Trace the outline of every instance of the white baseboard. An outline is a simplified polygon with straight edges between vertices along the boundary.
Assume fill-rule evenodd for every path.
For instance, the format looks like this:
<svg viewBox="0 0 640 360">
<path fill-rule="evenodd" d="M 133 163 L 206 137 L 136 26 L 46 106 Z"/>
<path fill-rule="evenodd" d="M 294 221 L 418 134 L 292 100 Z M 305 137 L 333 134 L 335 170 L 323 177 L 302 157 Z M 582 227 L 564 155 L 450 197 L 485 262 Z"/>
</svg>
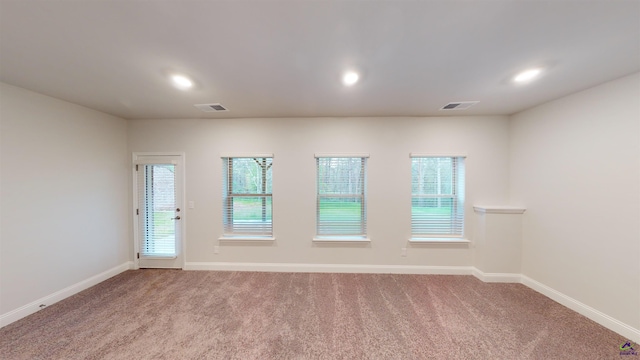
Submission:
<svg viewBox="0 0 640 360">
<path fill-rule="evenodd" d="M 408 265 L 369 265 L 347 264 L 314 264 L 292 263 L 242 263 L 220 262 L 186 262 L 183 270 L 247 271 L 283 272 L 328 273 L 368 273 L 391 274 L 428 274 L 451 275 L 472 275 L 484 282 L 520 283 L 579 313 L 609 329 L 636 343 L 640 343 L 640 330 L 611 317 L 560 292 L 521 274 L 503 273 L 485 273 L 472 266 L 430 266 Z M 130 261 L 113 268 L 7 313 L 0 315 L 0 328 L 38 311 L 41 304 L 51 305 L 134 267 L 134 263 Z"/>
<path fill-rule="evenodd" d="M 478 269 L 474 267 L 472 271 L 472 275 L 484 282 L 491 283 L 521 283 L 521 274 L 507 273 L 485 273 Z"/>
<path fill-rule="evenodd" d="M 248 271 L 281 272 L 350 273 L 413 274 L 432 274 L 455 275 L 471 275 L 473 267 L 469 266 L 430 266 L 408 265 L 370 265 L 348 264 L 315 264 L 293 263 L 242 263 L 220 262 L 187 262 L 183 270 L 206 270 L 229 271 Z"/>
<path fill-rule="evenodd" d="M 611 317 L 562 293 L 530 278 L 526 276 L 522 275 L 522 284 L 544 295 L 568 308 L 577 312 L 603 326 L 621 335 L 627 339 L 640 344 L 640 330 Z"/>
<path fill-rule="evenodd" d="M 54 293 L 44 297 L 4 314 L 0 315 L 0 328 L 41 310 L 41 305 L 49 306 L 88 288 L 108 279 L 125 271 L 133 268 L 133 262 L 129 261 L 120 265 L 72 285 Z"/>
</svg>

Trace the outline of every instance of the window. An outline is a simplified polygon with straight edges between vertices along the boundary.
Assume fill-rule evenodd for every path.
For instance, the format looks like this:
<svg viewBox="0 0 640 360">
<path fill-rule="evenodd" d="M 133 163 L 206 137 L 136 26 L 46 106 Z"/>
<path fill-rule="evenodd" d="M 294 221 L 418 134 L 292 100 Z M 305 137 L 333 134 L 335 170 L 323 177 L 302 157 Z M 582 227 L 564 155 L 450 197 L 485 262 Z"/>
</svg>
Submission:
<svg viewBox="0 0 640 360">
<path fill-rule="evenodd" d="M 444 157 L 416 156 L 412 155 L 411 161 L 412 167 L 412 196 L 411 219 L 412 237 L 416 238 L 423 237 L 444 237 L 459 238 L 463 236 L 464 224 L 464 157 Z"/>
<path fill-rule="evenodd" d="M 346 241 L 350 238 L 366 238 L 366 157 L 316 157 L 317 173 L 317 231 L 318 239 L 329 237 L 344 237 Z"/>
<path fill-rule="evenodd" d="M 224 237 L 269 237 L 273 236 L 272 219 L 272 170 L 273 158 L 269 156 L 259 156 L 254 157 L 223 157 L 223 217 Z"/>
<path fill-rule="evenodd" d="M 136 166 L 138 181 L 138 194 L 139 200 L 137 212 L 139 216 L 139 229 L 141 230 L 140 255 L 144 257 L 176 257 L 176 227 L 180 224 L 176 220 L 177 215 L 176 190 L 176 164 L 141 164 Z"/>
</svg>

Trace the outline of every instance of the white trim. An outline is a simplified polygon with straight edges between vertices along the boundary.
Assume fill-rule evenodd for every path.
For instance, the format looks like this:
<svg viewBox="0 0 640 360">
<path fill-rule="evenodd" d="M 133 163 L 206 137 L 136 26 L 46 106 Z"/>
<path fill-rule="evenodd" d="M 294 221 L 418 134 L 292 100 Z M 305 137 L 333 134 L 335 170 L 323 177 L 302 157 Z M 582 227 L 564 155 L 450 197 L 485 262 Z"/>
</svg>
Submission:
<svg viewBox="0 0 640 360">
<path fill-rule="evenodd" d="M 139 264 L 138 266 L 139 261 L 138 257 L 139 249 L 138 243 L 139 241 L 138 237 L 139 237 L 138 233 L 139 227 L 137 210 L 138 212 L 138 203 L 137 184 L 138 180 L 136 164 L 138 156 L 141 156 L 141 154 L 133 151 L 132 156 L 132 167 L 131 174 L 132 186 L 131 188 L 132 200 L 131 204 L 132 208 L 131 216 L 132 214 L 132 224 L 133 234 L 132 238 L 133 254 L 133 269 L 139 269 Z"/>
<path fill-rule="evenodd" d="M 179 270 L 183 270 L 182 268 L 178 268 L 173 266 L 155 265 L 155 264 L 152 266 L 142 266 L 137 269 L 133 269 L 135 270 L 146 269 L 164 269 Z"/>
<path fill-rule="evenodd" d="M 466 154 L 462 154 L 458 153 L 459 154 L 452 153 L 454 154 L 440 153 L 411 153 L 409 154 L 410 158 L 431 157 L 439 157 L 460 158 L 466 158 L 467 156 Z"/>
<path fill-rule="evenodd" d="M 185 262 L 184 270 L 243 271 L 286 272 L 325 273 L 374 273 L 407 274 L 469 275 L 473 276 L 484 282 L 521 283 L 568 308 L 579 313 L 630 340 L 640 344 L 640 330 L 611 317 L 562 293 L 524 275 L 511 273 L 485 273 L 472 266 L 432 266 L 410 265 L 368 265 L 346 264 L 312 264 L 290 263 L 243 263 L 221 262 Z M 134 267 L 134 263 L 129 261 L 84 280 L 4 314 L 0 315 L 0 328 L 19 320 L 40 310 L 40 305 L 44 304 L 48 306 L 67 298 Z"/>
<path fill-rule="evenodd" d="M 368 158 L 371 156 L 367 153 L 315 153 L 314 156 L 316 158 Z"/>
<path fill-rule="evenodd" d="M 371 242 L 370 238 L 366 237 L 361 237 L 353 236 L 355 237 L 343 236 L 317 236 L 312 239 L 313 242 L 323 242 L 354 243 L 369 243 Z"/>
<path fill-rule="evenodd" d="M 176 177 L 180 176 L 180 188 L 181 202 L 177 205 L 182 209 L 186 209 L 186 153 L 177 151 L 169 151 L 165 152 L 132 152 L 132 194 L 133 196 L 132 201 L 133 243 L 133 264 L 132 269 L 140 269 L 138 256 L 139 250 L 139 226 L 136 211 L 138 208 L 138 192 L 137 182 L 138 178 L 135 167 L 139 157 L 157 156 L 160 157 L 179 157 L 181 164 L 180 174 L 176 174 Z M 181 256 L 181 262 L 178 267 L 183 268 L 186 261 L 187 241 L 186 237 L 187 219 L 187 211 L 183 211 L 181 217 L 182 226 L 180 226 L 180 246 L 176 250 L 177 254 Z M 177 163 L 178 161 L 173 160 Z"/>
<path fill-rule="evenodd" d="M 274 272 L 291 272 L 314 273 L 364 273 L 421 274 L 460 275 L 472 275 L 472 266 L 434 266 L 412 265 L 377 265 L 343 264 L 315 264 L 293 263 L 244 263 L 222 262 L 186 262 L 184 270 L 203 270 L 226 271 L 251 271 Z"/>
<path fill-rule="evenodd" d="M 154 159 L 138 160 L 134 160 L 133 164 L 136 165 L 142 165 L 167 164 L 171 164 L 176 165 L 177 161 L 164 158 L 162 156 L 158 156 L 158 157 Z"/>
<path fill-rule="evenodd" d="M 520 214 L 525 213 L 526 209 L 522 207 L 512 206 L 487 206 L 475 205 L 473 206 L 475 213 L 502 214 Z"/>
<path fill-rule="evenodd" d="M 184 156 L 185 152 L 181 151 L 167 151 L 165 152 L 132 152 L 134 161 L 135 161 L 137 157 L 154 157 L 177 156 L 181 155 Z"/>
<path fill-rule="evenodd" d="M 637 343 L 640 343 L 640 329 L 636 329 L 629 325 L 622 322 L 560 292 L 524 275 L 520 275 L 522 279 L 521 283 L 528 287 L 557 302 L 564 306 L 581 314 L 601 325 Z"/>
<path fill-rule="evenodd" d="M 483 282 L 490 283 L 521 283 L 521 274 L 511 273 L 485 273 L 480 270 L 474 267 L 471 274 Z"/>
<path fill-rule="evenodd" d="M 0 315 L 0 328 L 19 320 L 40 310 L 42 305 L 49 306 L 106 280 L 123 272 L 133 268 L 133 262 L 129 261 L 84 280 L 51 294 L 4 314 Z"/>
<path fill-rule="evenodd" d="M 469 244 L 471 241 L 465 238 L 431 238 L 426 237 L 422 238 L 410 238 L 409 241 L 410 244 Z"/>
<path fill-rule="evenodd" d="M 251 241 L 262 242 L 272 242 L 276 240 L 275 237 L 269 236 L 271 237 L 265 237 L 253 236 L 255 237 L 249 236 L 245 236 L 240 235 L 236 236 L 223 236 L 218 238 L 219 241 L 226 242 L 236 242 L 234 241 L 243 242 Z"/>
<path fill-rule="evenodd" d="M 222 158 L 274 158 L 273 153 L 221 153 L 220 156 Z"/>
</svg>

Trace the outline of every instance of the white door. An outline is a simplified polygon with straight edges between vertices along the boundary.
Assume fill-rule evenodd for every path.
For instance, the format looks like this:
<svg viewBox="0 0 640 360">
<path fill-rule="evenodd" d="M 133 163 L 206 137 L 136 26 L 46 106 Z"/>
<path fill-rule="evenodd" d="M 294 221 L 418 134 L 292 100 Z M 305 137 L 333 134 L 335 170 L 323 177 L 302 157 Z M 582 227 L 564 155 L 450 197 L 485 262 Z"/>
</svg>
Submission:
<svg viewBox="0 0 640 360">
<path fill-rule="evenodd" d="M 182 192 L 183 166 L 182 155 L 144 155 L 134 154 L 135 174 L 135 214 L 136 234 L 135 238 L 136 264 L 138 268 L 182 268 L 184 256 L 182 249 L 182 224 L 184 220 L 184 214 Z"/>
</svg>

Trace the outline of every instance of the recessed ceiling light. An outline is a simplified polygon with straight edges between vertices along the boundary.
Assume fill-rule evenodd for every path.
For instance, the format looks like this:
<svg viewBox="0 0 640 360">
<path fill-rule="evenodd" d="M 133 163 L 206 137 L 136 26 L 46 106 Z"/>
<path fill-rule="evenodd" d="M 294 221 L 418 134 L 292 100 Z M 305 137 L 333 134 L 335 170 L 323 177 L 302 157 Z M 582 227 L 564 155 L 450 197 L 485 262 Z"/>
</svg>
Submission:
<svg viewBox="0 0 640 360">
<path fill-rule="evenodd" d="M 189 89 L 193 87 L 193 81 L 187 77 L 183 75 L 181 75 L 175 74 L 171 76 L 171 80 L 174 86 L 177 88 L 181 90 L 185 90 Z"/>
<path fill-rule="evenodd" d="M 514 82 L 520 83 L 524 83 L 532 80 L 539 76 L 543 69 L 537 68 L 534 69 L 530 69 L 522 72 L 517 75 L 513 78 Z"/>
<path fill-rule="evenodd" d="M 359 79 L 359 74 L 353 71 L 349 71 L 344 74 L 342 80 L 344 85 L 349 86 L 351 86 L 355 84 Z"/>
</svg>

